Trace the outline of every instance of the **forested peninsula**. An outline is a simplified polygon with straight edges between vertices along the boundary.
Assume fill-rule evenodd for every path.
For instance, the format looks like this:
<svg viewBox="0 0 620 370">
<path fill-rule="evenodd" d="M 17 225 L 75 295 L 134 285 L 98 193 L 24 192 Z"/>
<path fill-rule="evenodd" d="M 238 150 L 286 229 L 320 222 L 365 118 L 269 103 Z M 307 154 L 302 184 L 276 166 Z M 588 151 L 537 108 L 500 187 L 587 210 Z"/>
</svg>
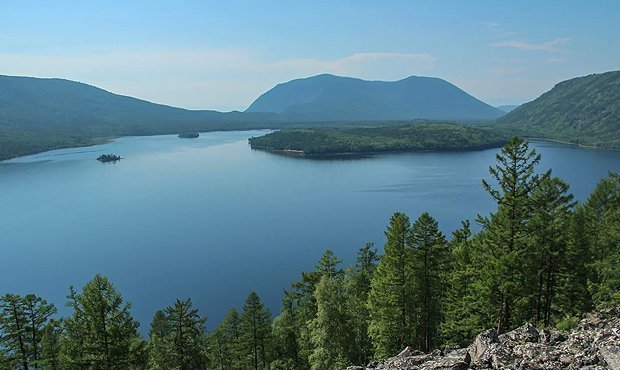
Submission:
<svg viewBox="0 0 620 370">
<path fill-rule="evenodd" d="M 73 311 L 68 317 L 58 317 L 55 305 L 36 295 L 6 294 L 0 298 L 0 363 L 3 369 L 304 369 L 336 370 L 390 357 L 409 347 L 396 360 L 374 362 L 373 368 L 417 369 L 425 362 L 453 353 L 462 356 L 458 368 L 521 368 L 529 363 L 544 368 L 576 367 L 613 368 L 620 339 L 616 305 L 620 304 L 620 173 L 602 179 L 584 204 L 574 201 L 568 184 L 550 172 L 536 171 L 541 157 L 520 138 L 512 138 L 498 154 L 496 163 L 489 168 L 490 177 L 481 184 L 498 206 L 494 212 L 475 218 L 481 229 L 474 233 L 467 219 L 448 239 L 430 213 L 423 213 L 413 220 L 403 213 L 393 213 L 385 232 L 386 239 L 381 255 L 371 242 L 359 249 L 356 263 L 345 267 L 330 249 L 324 252 L 314 270 L 301 273 L 301 278 L 284 291 L 280 313 L 275 317 L 264 307 L 257 293 L 250 293 L 240 311 L 233 307 L 222 322 L 207 334 L 205 313 L 194 307 L 190 298 L 179 299 L 154 313 L 147 339 L 141 336 L 130 306 L 107 278 L 97 275 L 80 290 L 69 288 L 66 305 Z M 570 336 L 565 333 L 594 308 L 608 315 L 585 319 Z M 557 345 L 552 353 L 534 351 L 540 343 Z M 472 347 L 450 352 L 449 349 L 468 345 L 483 331 Z M 516 356 L 509 362 L 506 350 Z M 592 329 L 602 330 L 595 339 Z"/>
<path fill-rule="evenodd" d="M 384 152 L 423 151 L 449 151 L 486 149 L 504 145 L 507 139 L 506 135 L 490 129 L 440 122 L 422 122 L 414 124 L 342 129 L 330 128 L 307 128 L 285 129 L 268 134 L 264 136 L 250 138 L 249 142 L 252 148 L 277 152 L 294 153 L 312 156 L 342 154 L 358 154 Z"/>
</svg>

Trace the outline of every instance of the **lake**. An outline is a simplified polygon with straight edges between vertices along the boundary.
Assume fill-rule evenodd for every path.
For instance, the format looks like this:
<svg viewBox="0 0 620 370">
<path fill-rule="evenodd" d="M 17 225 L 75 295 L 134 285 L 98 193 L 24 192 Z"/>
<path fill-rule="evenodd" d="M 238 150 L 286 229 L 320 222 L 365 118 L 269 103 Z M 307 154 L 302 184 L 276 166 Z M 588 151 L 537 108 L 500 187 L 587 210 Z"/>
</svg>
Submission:
<svg viewBox="0 0 620 370">
<path fill-rule="evenodd" d="M 208 330 L 213 329 L 231 307 L 240 308 L 249 292 L 255 290 L 275 315 L 279 309 L 282 290 L 300 278 L 301 271 L 310 271 L 325 249 L 330 248 L 348 264 L 354 261 L 356 250 L 371 240 L 382 246 L 389 217 L 396 211 L 406 212 L 413 220 L 425 211 L 431 212 L 447 235 L 460 225 L 461 220 L 492 211 L 495 205 L 481 187 L 481 178 L 489 179 L 488 166 L 493 164 L 497 149 L 467 152 L 386 154 L 346 160 L 314 160 L 286 157 L 250 149 L 246 138 L 261 135 L 266 131 L 204 133 L 197 139 L 180 139 L 175 136 L 127 137 L 94 147 L 58 150 L 0 162 L 0 294 L 33 292 L 56 304 L 62 314 L 66 314 L 65 300 L 70 284 L 80 288 L 98 272 L 109 277 L 126 300 L 133 302 L 132 315 L 141 322 L 141 331 L 146 334 L 154 312 L 174 303 L 174 299 L 190 297 L 203 314 L 208 316 Z M 549 168 L 569 183 L 577 199 L 584 200 L 608 171 L 620 171 L 620 152 L 582 149 L 554 143 L 536 142 L 531 145 L 542 154 L 541 170 Z M 114 153 L 126 158 L 117 163 L 102 164 L 94 159 L 105 153 Z"/>
</svg>

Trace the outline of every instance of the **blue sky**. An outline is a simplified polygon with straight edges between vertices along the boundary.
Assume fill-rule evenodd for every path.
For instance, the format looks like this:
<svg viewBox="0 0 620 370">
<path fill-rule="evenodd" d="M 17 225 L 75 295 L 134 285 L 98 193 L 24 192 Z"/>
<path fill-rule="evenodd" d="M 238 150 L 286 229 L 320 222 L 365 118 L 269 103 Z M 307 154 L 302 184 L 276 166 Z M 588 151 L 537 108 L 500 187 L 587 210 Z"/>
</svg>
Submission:
<svg viewBox="0 0 620 370">
<path fill-rule="evenodd" d="M 412 75 L 432 76 L 446 79 L 492 105 L 522 103 L 533 99 L 563 80 L 582 75 L 620 69 L 620 1 L 440 1 L 334 1 L 136 1 L 61 1 L 0 0 L 0 74 L 66 78 L 92 84 L 114 92 L 166 104 L 195 109 L 242 110 L 263 92 L 281 82 L 322 73 L 327 73 L 379 80 L 396 80 Z"/>
</svg>

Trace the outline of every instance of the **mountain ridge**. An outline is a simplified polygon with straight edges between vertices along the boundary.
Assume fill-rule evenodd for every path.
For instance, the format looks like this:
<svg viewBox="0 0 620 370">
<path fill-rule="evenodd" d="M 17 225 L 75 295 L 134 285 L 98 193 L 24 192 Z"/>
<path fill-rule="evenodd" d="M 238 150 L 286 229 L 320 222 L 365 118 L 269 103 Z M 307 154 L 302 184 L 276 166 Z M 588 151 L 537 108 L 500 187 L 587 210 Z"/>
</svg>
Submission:
<svg viewBox="0 0 620 370">
<path fill-rule="evenodd" d="M 357 78 L 337 76 L 329 74 L 322 74 L 314 76 L 296 79 L 277 85 L 260 96 L 244 112 L 268 112 L 280 114 L 291 120 L 337 121 L 430 119 L 443 120 L 491 120 L 499 117 L 505 113 L 479 100 L 452 84 L 440 78 L 432 77 L 411 76 L 395 81 L 370 81 Z"/>
<path fill-rule="evenodd" d="M 497 120 L 497 127 L 509 130 L 518 135 L 564 141 L 585 146 L 591 146 L 620 149 L 620 71 L 611 71 L 603 73 L 593 74 L 574 78 L 560 82 L 551 89 L 532 101 L 524 104 Z"/>
</svg>

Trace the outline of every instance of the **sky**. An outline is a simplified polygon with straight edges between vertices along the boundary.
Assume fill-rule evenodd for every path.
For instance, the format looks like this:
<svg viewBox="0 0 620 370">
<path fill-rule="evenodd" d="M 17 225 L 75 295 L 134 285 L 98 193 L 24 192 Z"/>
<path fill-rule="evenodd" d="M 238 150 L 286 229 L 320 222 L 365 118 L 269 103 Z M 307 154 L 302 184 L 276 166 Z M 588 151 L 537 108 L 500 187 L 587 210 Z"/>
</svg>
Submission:
<svg viewBox="0 0 620 370">
<path fill-rule="evenodd" d="M 116 93 L 189 109 L 244 110 L 261 94 L 282 82 L 323 73 L 377 80 L 397 80 L 413 75 L 443 78 L 491 105 L 520 104 L 534 99 L 562 80 L 584 75 L 620 69 L 620 1 L 543 1 L 539 0 L 491 1 L 462 0 L 396 1 L 333 0 L 255 1 L 166 1 L 150 0 L 64 1 L 0 0 L 0 74 L 69 79 L 91 84 Z"/>
</svg>

